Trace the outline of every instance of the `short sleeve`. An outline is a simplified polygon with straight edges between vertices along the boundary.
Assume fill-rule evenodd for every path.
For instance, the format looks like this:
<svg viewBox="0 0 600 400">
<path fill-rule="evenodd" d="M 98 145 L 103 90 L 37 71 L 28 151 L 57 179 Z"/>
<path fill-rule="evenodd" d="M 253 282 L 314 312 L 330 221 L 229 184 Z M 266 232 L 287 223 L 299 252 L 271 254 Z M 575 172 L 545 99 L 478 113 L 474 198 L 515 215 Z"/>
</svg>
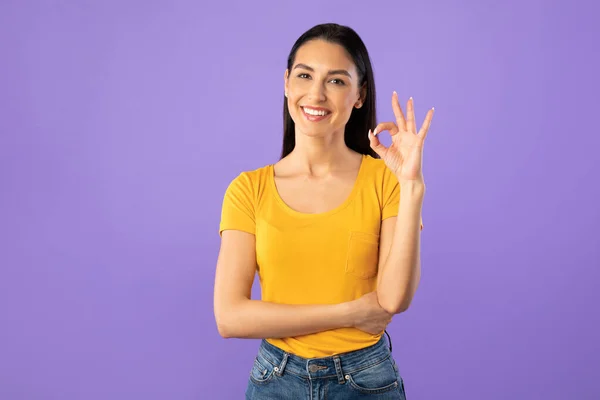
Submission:
<svg viewBox="0 0 600 400">
<path fill-rule="evenodd" d="M 382 221 L 388 218 L 397 216 L 398 212 L 400 197 L 400 188 L 399 183 L 397 179 L 393 173 L 386 171 L 384 176 L 383 189 L 383 198 Z M 420 224 L 420 228 L 422 231 L 424 226 L 423 223 L 422 216 L 421 215 Z"/>
<path fill-rule="evenodd" d="M 219 232 L 220 236 L 224 230 L 238 230 L 250 233 L 255 235 L 255 209 L 254 192 L 251 180 L 247 173 L 242 173 L 235 178 L 229 185 L 226 191 L 223 199 Z"/>
<path fill-rule="evenodd" d="M 398 181 L 394 174 L 390 173 L 386 167 L 386 171 L 384 175 L 383 188 L 383 199 L 382 220 L 392 217 L 397 216 L 399 206 L 400 194 L 400 190 Z"/>
</svg>

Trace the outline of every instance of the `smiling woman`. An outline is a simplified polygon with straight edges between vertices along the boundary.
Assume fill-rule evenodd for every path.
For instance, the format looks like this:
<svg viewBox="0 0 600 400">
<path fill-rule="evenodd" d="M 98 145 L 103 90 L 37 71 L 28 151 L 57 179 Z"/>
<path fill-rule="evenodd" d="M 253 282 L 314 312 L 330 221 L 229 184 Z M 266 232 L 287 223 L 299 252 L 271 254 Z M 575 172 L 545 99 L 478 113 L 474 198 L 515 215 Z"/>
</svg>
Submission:
<svg viewBox="0 0 600 400">
<path fill-rule="evenodd" d="M 337 111 L 337 121 L 332 121 L 338 132 L 342 129 L 341 137 L 345 139 L 347 147 L 359 153 L 377 157 L 376 153 L 370 147 L 366 132 L 375 127 L 376 121 L 375 86 L 373 71 L 367 49 L 358 35 L 349 28 L 331 24 L 317 26 L 303 34 L 293 46 L 287 61 L 287 68 L 285 72 L 285 97 L 293 96 L 284 102 L 284 139 L 281 157 L 287 156 L 295 147 L 296 135 L 296 120 L 300 126 L 304 120 L 298 118 L 298 106 L 302 112 L 313 107 L 330 113 Z M 311 94 L 318 97 L 306 98 L 310 90 L 316 91 Z M 335 107 L 335 110 L 328 110 L 322 103 Z M 315 127 L 308 126 L 307 133 L 314 132 Z M 332 128 L 330 124 L 329 128 L 319 127 L 322 132 Z M 326 103 L 318 100 L 327 95 Z M 298 100 L 306 102 L 297 105 Z"/>
<path fill-rule="evenodd" d="M 403 379 L 383 334 L 392 317 L 408 308 L 417 288 L 420 277 L 420 251 L 421 211 L 425 190 L 421 167 L 423 144 L 434 112 L 430 110 L 420 131 L 416 130 L 412 98 L 408 101 L 405 116 L 396 93 L 391 96 L 396 121 L 376 124 L 374 76 L 367 49 L 358 35 L 351 28 L 333 24 L 314 26 L 298 39 L 291 50 L 284 75 L 284 134 L 281 158 L 277 163 L 242 173 L 231 182 L 224 196 L 220 227 L 221 243 L 215 280 L 214 307 L 217 326 L 223 337 L 263 339 L 248 379 L 246 399 L 353 399 L 358 398 L 405 399 Z M 262 300 L 251 300 L 251 288 L 257 270 L 261 281 Z M 378 141 L 377 134 L 385 130 L 391 133 L 393 143 L 387 148 Z"/>
</svg>

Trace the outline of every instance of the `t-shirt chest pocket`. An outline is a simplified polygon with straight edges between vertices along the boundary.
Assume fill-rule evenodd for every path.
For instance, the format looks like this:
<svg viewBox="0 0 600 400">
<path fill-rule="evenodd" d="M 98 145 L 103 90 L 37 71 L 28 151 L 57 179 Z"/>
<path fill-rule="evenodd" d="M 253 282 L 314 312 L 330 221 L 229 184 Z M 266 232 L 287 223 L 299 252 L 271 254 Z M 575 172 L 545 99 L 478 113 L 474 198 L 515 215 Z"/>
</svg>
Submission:
<svg viewBox="0 0 600 400">
<path fill-rule="evenodd" d="M 356 231 L 351 231 L 349 236 L 347 257 L 345 271 L 346 273 L 362 279 L 369 279 L 375 277 L 378 271 L 379 247 L 379 235 L 371 233 Z"/>
</svg>

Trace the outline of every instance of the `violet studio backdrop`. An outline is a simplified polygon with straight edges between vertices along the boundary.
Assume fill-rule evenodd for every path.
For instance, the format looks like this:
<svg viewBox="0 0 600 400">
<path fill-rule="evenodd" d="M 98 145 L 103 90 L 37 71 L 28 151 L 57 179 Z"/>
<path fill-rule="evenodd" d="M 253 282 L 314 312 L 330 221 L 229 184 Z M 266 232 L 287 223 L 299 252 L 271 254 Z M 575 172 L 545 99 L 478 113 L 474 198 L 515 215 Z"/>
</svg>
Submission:
<svg viewBox="0 0 600 400">
<path fill-rule="evenodd" d="M 380 121 L 392 119 L 390 100 L 393 89 L 405 100 L 414 96 L 419 122 L 429 107 L 437 108 L 425 149 L 424 170 L 427 187 L 423 216 L 421 286 L 409 311 L 396 317 L 389 328 L 409 399 L 493 400 L 498 399 L 598 399 L 600 296 L 596 287 L 600 274 L 597 106 L 598 72 L 598 6 L 592 2 L 490 1 L 275 2 L 109 1 L 4 1 L 0 5 L 0 398 L 5 400 L 242 399 L 258 340 L 223 340 L 216 331 L 212 306 L 212 289 L 219 242 L 218 227 L 222 197 L 227 185 L 238 173 L 276 161 L 281 148 L 283 79 L 286 57 L 297 36 L 317 23 L 336 22 L 354 27 L 366 42 L 374 63 Z"/>
</svg>

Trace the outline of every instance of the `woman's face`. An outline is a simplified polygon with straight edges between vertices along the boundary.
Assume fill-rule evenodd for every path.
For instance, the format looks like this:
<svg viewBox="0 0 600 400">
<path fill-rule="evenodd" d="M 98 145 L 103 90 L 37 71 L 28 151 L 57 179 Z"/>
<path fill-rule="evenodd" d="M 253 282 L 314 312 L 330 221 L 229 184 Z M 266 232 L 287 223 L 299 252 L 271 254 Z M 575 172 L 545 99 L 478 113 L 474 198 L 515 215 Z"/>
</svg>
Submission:
<svg viewBox="0 0 600 400">
<path fill-rule="evenodd" d="M 321 40 L 313 40 L 305 43 L 298 50 L 291 70 L 285 70 L 285 89 L 287 93 L 288 109 L 296 127 L 296 132 L 315 137 L 322 137 L 337 131 L 343 131 L 354 107 L 362 107 L 365 92 L 360 90 L 357 70 L 350 57 L 342 46 Z"/>
</svg>

